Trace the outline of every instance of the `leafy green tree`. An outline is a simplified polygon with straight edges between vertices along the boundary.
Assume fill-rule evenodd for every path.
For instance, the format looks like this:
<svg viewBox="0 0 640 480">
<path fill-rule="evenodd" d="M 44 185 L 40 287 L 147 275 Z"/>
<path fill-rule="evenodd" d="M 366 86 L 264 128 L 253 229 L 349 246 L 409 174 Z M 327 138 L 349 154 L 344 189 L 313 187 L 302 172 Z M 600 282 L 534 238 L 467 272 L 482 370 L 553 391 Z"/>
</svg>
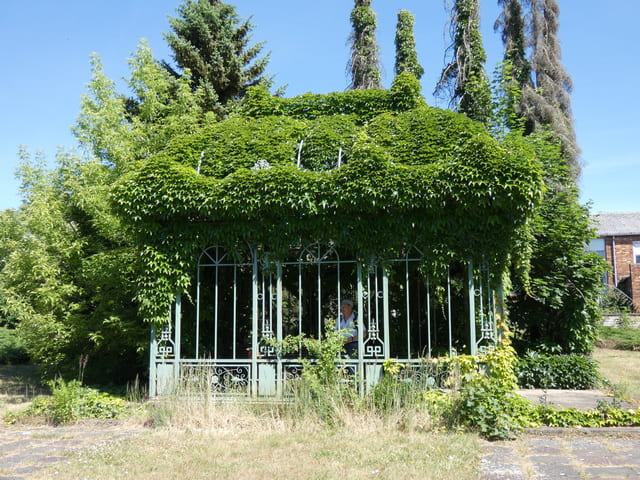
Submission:
<svg viewBox="0 0 640 480">
<path fill-rule="evenodd" d="M 120 175 L 131 163 L 157 153 L 172 136 L 193 131 L 206 119 L 199 102 L 199 95 L 191 90 L 188 71 L 178 79 L 174 78 L 155 60 L 147 43 L 143 41 L 129 61 L 131 73 L 127 82 L 133 96 L 126 96 L 116 91 L 114 82 L 105 75 L 100 58 L 95 54 L 91 56 L 92 78 L 88 86 L 88 93 L 82 96 L 80 113 L 73 131 L 80 144 L 88 154 L 98 159 L 105 165 L 112 166 L 114 175 Z"/>
<path fill-rule="evenodd" d="M 89 381 L 118 382 L 130 379 L 143 369 L 147 336 L 137 316 L 132 279 L 135 274 L 136 256 L 133 249 L 122 242 L 122 233 L 99 216 L 91 217 L 86 202 L 93 204 L 107 201 L 104 195 L 94 196 L 105 185 L 101 174 L 105 167 L 97 162 L 87 163 L 73 155 L 58 153 L 58 168 L 49 171 L 40 157 L 33 159 L 23 150 L 23 162 L 18 176 L 22 179 L 24 202 L 11 216 L 11 234 L 5 247 L 7 251 L 0 274 L 0 294 L 3 313 L 15 322 L 31 358 L 41 366 L 46 376 L 62 375 L 72 377 L 78 375 L 78 362 L 81 355 L 90 358 L 85 377 Z"/>
<path fill-rule="evenodd" d="M 597 254 L 587 252 L 584 247 L 594 236 L 588 208 L 579 204 L 579 191 L 572 178 L 572 171 L 564 164 L 561 146 L 550 133 L 541 131 L 520 139 L 534 145 L 543 163 L 547 188 L 546 195 L 532 224 L 533 238 L 530 276 L 527 283 L 518 278 L 514 281 L 513 295 L 509 298 L 510 319 L 516 324 L 516 346 L 522 354 L 529 349 L 558 353 L 588 354 L 593 348 L 597 327 L 601 318 L 598 301 L 602 290 L 601 278 L 606 269 L 604 262 Z"/>
<path fill-rule="evenodd" d="M 137 280 L 145 268 L 143 255 L 134 244 L 132 233 L 122 219 L 114 214 L 111 198 L 113 184 L 137 162 L 159 152 L 171 138 L 191 132 L 205 119 L 187 74 L 175 79 L 154 58 L 144 41 L 130 60 L 131 73 L 128 84 L 132 92 L 128 100 L 105 75 L 99 58 L 95 54 L 91 60 L 93 74 L 74 131 L 87 157 L 59 152 L 55 169 L 46 169 L 43 159 L 22 152 L 23 163 L 19 173 L 25 200 L 18 210 L 0 216 L 2 224 L 0 255 L 0 305 L 2 316 L 16 325 L 33 360 L 41 365 L 46 376 L 62 374 L 69 378 L 77 375 L 79 358 L 90 357 L 84 379 L 101 383 L 125 381 L 145 371 L 148 328 L 139 314 L 136 300 Z"/>
<path fill-rule="evenodd" d="M 450 104 L 458 111 L 481 123 L 488 124 L 492 115 L 491 93 L 490 84 L 484 68 L 486 56 L 480 31 L 479 0 L 455 0 L 451 14 L 451 30 L 452 42 L 450 63 L 444 68 L 435 90 L 436 95 L 449 100 Z"/>
<path fill-rule="evenodd" d="M 87 152 L 107 165 L 122 167 L 128 163 L 130 154 L 128 149 L 130 136 L 128 126 L 125 120 L 125 101 L 123 96 L 117 94 L 114 82 L 105 75 L 101 60 L 95 52 L 91 57 L 92 77 L 88 87 L 88 93 L 81 96 L 81 109 L 76 125 L 72 129 L 75 136 L 79 143 Z"/>
<path fill-rule="evenodd" d="M 189 78 L 191 87 L 198 92 L 203 110 L 223 114 L 229 102 L 242 97 L 248 87 L 256 85 L 271 86 L 271 78 L 264 74 L 269 60 L 269 55 L 260 56 L 264 43 L 260 42 L 250 46 L 250 33 L 254 27 L 249 20 L 241 21 L 234 7 L 218 0 L 185 0 L 178 9 L 179 17 L 170 17 L 171 32 L 164 34 L 173 52 L 173 58 L 178 68 L 172 67 L 168 62 L 162 62 L 169 72 L 178 77 L 185 74 L 186 69 L 190 71 Z"/>
<path fill-rule="evenodd" d="M 405 72 L 409 72 L 419 80 L 424 73 L 423 67 L 419 64 L 414 33 L 414 17 L 409 11 L 401 10 L 398 12 L 395 42 L 396 51 L 395 68 L 396 75 Z"/>
<path fill-rule="evenodd" d="M 350 16 L 353 29 L 349 39 L 351 47 L 351 53 L 348 65 L 351 81 L 349 89 L 356 90 L 379 89 L 383 88 L 381 79 L 379 49 L 375 34 L 377 26 L 376 14 L 371 8 L 371 0 L 355 0 L 355 5 Z"/>
<path fill-rule="evenodd" d="M 569 105 L 568 90 L 560 86 L 561 103 L 545 94 L 559 90 L 557 83 L 547 92 L 536 85 L 532 79 L 548 81 L 563 70 L 557 63 L 559 51 L 557 36 L 557 4 L 538 0 L 526 1 L 532 11 L 524 12 L 520 0 L 500 0 L 504 10 L 495 26 L 501 30 L 505 49 L 504 60 L 499 76 L 499 92 L 497 104 L 497 119 L 504 129 L 498 129 L 500 133 L 511 132 L 511 137 L 534 145 L 544 166 L 546 190 L 544 199 L 531 226 L 533 240 L 529 246 L 531 253 L 529 277 L 517 277 L 514 282 L 514 293 L 510 298 L 510 317 L 516 326 L 516 345 L 522 354 L 530 349 L 560 353 L 587 353 L 593 348 L 596 326 L 600 317 L 598 299 L 602 290 L 601 279 L 605 266 L 599 257 L 585 251 L 584 246 L 595 235 L 590 225 L 588 208 L 579 204 L 579 194 L 575 179 L 575 163 L 572 157 L 578 146 L 567 148 L 565 132 L 556 125 L 569 119 L 557 108 L 560 104 Z M 526 54 L 528 42 L 534 45 L 533 58 L 529 61 Z M 536 68 L 550 71 L 538 76 Z M 526 32 L 532 32 L 533 37 L 527 41 Z"/>
<path fill-rule="evenodd" d="M 132 92 L 136 107 L 135 115 L 130 116 L 129 132 L 131 136 L 130 149 L 136 160 L 146 158 L 160 151 L 172 137 L 194 131 L 205 119 L 201 105 L 201 92 L 190 89 L 191 76 L 188 68 L 178 80 L 168 74 L 153 57 L 151 50 L 146 42 L 142 42 L 129 62 L 131 73 L 128 85 Z"/>
<path fill-rule="evenodd" d="M 1 273 L 10 260 L 10 257 L 14 249 L 20 244 L 21 235 L 21 230 L 18 223 L 18 211 L 14 209 L 7 209 L 0 212 L 0 271 Z M 0 327 L 16 328 L 20 320 L 7 308 L 10 302 L 10 297 L 7 296 L 7 292 L 0 286 Z"/>
</svg>

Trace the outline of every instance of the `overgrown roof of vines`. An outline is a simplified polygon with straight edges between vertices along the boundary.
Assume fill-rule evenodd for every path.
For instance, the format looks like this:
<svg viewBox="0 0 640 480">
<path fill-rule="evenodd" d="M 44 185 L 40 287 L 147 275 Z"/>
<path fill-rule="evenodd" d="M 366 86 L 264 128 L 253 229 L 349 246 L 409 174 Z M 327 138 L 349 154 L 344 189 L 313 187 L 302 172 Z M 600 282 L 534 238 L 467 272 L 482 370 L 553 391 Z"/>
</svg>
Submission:
<svg viewBox="0 0 640 480">
<path fill-rule="evenodd" d="M 331 241 L 360 256 L 389 256 L 406 244 L 420 245 L 432 262 L 445 262 L 455 258 L 504 262 L 542 193 L 541 168 L 525 142 L 498 142 L 481 125 L 460 114 L 426 106 L 417 81 L 410 74 L 400 74 L 390 90 L 352 91 L 322 95 L 307 94 L 287 99 L 271 96 L 267 90 L 254 87 L 243 101 L 237 113 L 223 121 L 207 125 L 191 135 L 174 138 L 163 152 L 137 165 L 117 186 L 115 199 L 122 212 L 131 221 L 143 244 L 175 274 L 189 263 L 185 252 L 192 256 L 196 250 L 217 243 L 232 248 L 247 244 L 282 253 L 292 245 L 317 241 Z"/>
</svg>

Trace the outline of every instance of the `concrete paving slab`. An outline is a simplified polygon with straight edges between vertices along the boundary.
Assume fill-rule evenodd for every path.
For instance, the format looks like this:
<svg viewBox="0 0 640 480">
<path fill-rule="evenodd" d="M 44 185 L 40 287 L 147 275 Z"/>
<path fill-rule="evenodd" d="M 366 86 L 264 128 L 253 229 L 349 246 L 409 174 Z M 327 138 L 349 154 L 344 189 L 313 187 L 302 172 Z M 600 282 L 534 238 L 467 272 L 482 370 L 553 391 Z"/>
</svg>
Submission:
<svg viewBox="0 0 640 480">
<path fill-rule="evenodd" d="M 620 408 L 629 409 L 634 407 L 628 403 L 613 397 L 601 390 L 556 390 L 534 389 L 522 389 L 517 392 L 535 404 L 543 404 L 565 408 L 574 408 L 580 410 L 588 410 L 597 409 L 603 402 Z"/>
</svg>

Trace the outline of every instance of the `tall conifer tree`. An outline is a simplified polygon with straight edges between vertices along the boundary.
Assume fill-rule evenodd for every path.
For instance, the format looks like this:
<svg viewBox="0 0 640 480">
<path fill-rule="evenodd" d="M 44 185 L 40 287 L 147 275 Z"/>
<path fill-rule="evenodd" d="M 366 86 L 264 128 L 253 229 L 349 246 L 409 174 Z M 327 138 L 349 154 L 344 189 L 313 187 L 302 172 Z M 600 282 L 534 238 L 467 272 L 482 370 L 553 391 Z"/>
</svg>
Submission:
<svg viewBox="0 0 640 480">
<path fill-rule="evenodd" d="M 526 122 L 526 132 L 529 133 L 541 127 L 548 127 L 559 140 L 568 165 L 572 170 L 576 179 L 579 175 L 580 170 L 578 162 L 579 149 L 576 138 L 571 111 L 570 94 L 573 82 L 561 63 L 561 50 L 558 35 L 558 25 L 559 7 L 556 0 L 528 0 L 531 2 L 532 38 L 533 50 L 531 62 L 534 84 L 523 86 L 522 107 Z"/>
<path fill-rule="evenodd" d="M 470 118 L 487 124 L 491 117 L 491 94 L 489 81 L 484 68 L 486 56 L 480 31 L 479 0 L 455 0 L 451 14 L 451 33 L 453 41 L 451 48 L 452 58 L 450 62 L 443 70 L 435 92 L 438 96 L 448 98 L 451 105 L 461 112 L 467 114 Z"/>
<path fill-rule="evenodd" d="M 419 64 L 414 33 L 414 17 L 409 11 L 401 10 L 398 12 L 395 42 L 396 51 L 395 66 L 395 71 L 396 75 L 406 71 L 412 74 L 419 80 L 424 73 L 423 67 Z"/>
<path fill-rule="evenodd" d="M 377 24 L 376 14 L 371 8 L 371 0 L 355 0 L 355 5 L 350 17 L 353 28 L 350 38 L 351 54 L 348 65 L 351 81 L 349 88 L 357 90 L 370 89 L 382 89 L 379 54 L 379 47 L 375 35 Z"/>
<path fill-rule="evenodd" d="M 513 72 L 514 80 L 518 82 L 523 86 L 528 83 L 530 79 L 531 67 L 530 63 L 526 56 L 526 47 L 527 45 L 523 9 L 521 0 L 498 0 L 498 3 L 503 6 L 503 11 L 500 16 L 495 25 L 495 29 L 500 29 L 504 47 L 504 58 L 513 65 Z"/>
<path fill-rule="evenodd" d="M 498 0 L 499 4 L 503 6 L 503 11 L 494 26 L 495 30 L 501 31 L 501 35 L 504 46 L 504 61 L 502 67 L 501 77 L 505 98 L 503 115 L 507 118 L 503 119 L 509 129 L 522 126 L 523 109 L 521 101 L 523 88 L 532 85 L 531 78 L 531 64 L 526 55 L 526 48 L 527 44 L 523 8 L 520 0 Z"/>
<path fill-rule="evenodd" d="M 250 18 L 244 21 L 240 20 L 234 7 L 218 0 L 185 0 L 178 10 L 179 17 L 170 17 L 171 32 L 164 34 L 173 52 L 173 57 L 178 67 L 177 71 L 166 62 L 165 66 L 178 77 L 186 67 L 190 70 L 192 87 L 199 91 L 203 99 L 203 106 L 206 111 L 223 112 L 226 105 L 232 100 L 242 97 L 248 87 L 258 84 L 270 84 L 270 78 L 265 76 L 265 71 L 270 55 L 260 56 L 263 46 L 263 42 L 250 46 L 250 33 L 254 26 L 250 22 Z"/>
</svg>

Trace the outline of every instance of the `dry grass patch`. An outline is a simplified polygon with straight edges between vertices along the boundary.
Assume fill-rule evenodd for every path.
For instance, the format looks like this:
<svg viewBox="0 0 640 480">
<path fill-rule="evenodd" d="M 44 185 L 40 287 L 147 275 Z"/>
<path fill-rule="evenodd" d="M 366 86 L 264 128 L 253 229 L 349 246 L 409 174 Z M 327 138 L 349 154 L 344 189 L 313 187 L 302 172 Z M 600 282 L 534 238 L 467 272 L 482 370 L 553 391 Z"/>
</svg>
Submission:
<svg viewBox="0 0 640 480">
<path fill-rule="evenodd" d="M 68 462 L 54 466 L 33 479 L 117 479 L 263 479 L 267 480 L 334 479 L 368 479 L 475 480 L 479 478 L 480 456 L 479 440 L 476 435 L 434 433 L 427 417 L 415 411 L 411 419 L 404 415 L 376 416 L 370 413 L 358 413 L 343 406 L 338 407 L 333 428 L 315 417 L 288 416 L 285 405 L 227 403 L 217 404 L 208 397 L 194 395 L 190 397 L 167 396 L 150 407 L 150 415 L 157 427 L 153 430 L 115 444 L 100 446 L 71 456 Z"/>
<path fill-rule="evenodd" d="M 82 453 L 34 478 L 75 479 L 79 478 L 112 479 L 125 477 L 131 479 L 275 479 L 283 480 L 318 479 L 368 479 L 477 480 L 479 476 L 479 449 L 477 437 L 471 435 L 404 432 L 381 426 L 369 427 L 363 424 L 359 428 L 319 429 L 317 425 L 282 425 L 276 429 L 272 423 L 266 428 L 224 428 L 209 430 L 188 430 L 160 429 L 114 445 L 101 447 Z"/>
<path fill-rule="evenodd" d="M 593 358 L 599 363 L 599 369 L 602 376 L 611 383 L 616 394 L 621 396 L 635 406 L 640 408 L 640 351 L 614 350 L 615 349 L 596 348 L 593 354 Z"/>
</svg>

